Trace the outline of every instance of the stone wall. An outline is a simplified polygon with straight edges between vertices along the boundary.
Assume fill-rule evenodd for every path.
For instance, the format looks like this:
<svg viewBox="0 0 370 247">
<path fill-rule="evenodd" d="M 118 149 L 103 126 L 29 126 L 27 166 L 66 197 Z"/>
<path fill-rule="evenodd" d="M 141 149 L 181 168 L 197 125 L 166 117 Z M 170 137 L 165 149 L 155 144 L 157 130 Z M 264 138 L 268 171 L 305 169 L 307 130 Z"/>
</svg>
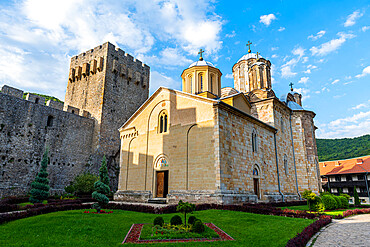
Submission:
<svg viewBox="0 0 370 247">
<path fill-rule="evenodd" d="M 48 147 L 50 160 L 48 168 L 51 190 L 52 193 L 61 193 L 73 178 L 87 169 L 91 151 L 92 136 L 94 125 L 94 121 L 71 113 L 62 111 L 57 109 L 2 93 L 0 95 L 0 197 L 12 195 L 19 195 L 27 193 L 30 188 L 30 184 L 34 179 L 40 168 L 40 162 L 46 147 Z"/>
</svg>

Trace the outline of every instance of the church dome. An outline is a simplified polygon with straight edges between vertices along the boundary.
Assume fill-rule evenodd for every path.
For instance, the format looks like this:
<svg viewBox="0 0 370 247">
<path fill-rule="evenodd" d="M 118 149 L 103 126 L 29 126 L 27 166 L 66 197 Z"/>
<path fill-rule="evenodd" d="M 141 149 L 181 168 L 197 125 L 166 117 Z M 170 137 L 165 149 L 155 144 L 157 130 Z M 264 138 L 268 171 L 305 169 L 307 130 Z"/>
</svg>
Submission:
<svg viewBox="0 0 370 247">
<path fill-rule="evenodd" d="M 243 60 L 247 60 L 251 58 L 255 58 L 257 59 L 257 54 L 255 53 L 249 53 L 245 55 L 239 59 L 237 63 Z M 260 55 L 258 58 L 261 58 Z"/>
<path fill-rule="evenodd" d="M 226 88 L 222 88 L 221 91 L 221 98 L 227 97 L 238 93 L 239 92 L 235 89 L 231 87 L 224 87 Z"/>
<path fill-rule="evenodd" d="M 192 63 L 188 68 L 190 68 L 196 66 L 207 66 L 216 67 L 210 62 L 208 62 L 204 60 L 199 60 L 197 61 Z"/>
<path fill-rule="evenodd" d="M 303 107 L 296 103 L 297 102 L 292 101 L 288 101 L 287 105 L 290 109 L 295 110 L 304 110 Z"/>
</svg>

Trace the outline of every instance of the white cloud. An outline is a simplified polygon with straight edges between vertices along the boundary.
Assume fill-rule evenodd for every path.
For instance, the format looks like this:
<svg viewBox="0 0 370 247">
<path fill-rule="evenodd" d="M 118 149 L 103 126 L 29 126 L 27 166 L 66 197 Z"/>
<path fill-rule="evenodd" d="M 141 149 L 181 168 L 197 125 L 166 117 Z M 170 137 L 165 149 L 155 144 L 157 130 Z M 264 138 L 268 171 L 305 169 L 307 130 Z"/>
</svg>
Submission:
<svg viewBox="0 0 370 247">
<path fill-rule="evenodd" d="M 274 54 L 270 57 L 273 58 L 277 58 L 279 56 L 276 54 Z"/>
<path fill-rule="evenodd" d="M 301 79 L 297 82 L 300 83 L 306 84 L 308 82 L 309 78 L 310 77 L 304 77 L 300 78 Z"/>
<path fill-rule="evenodd" d="M 19 0 L 12 4 L 6 4 L 0 3 L 0 43 L 1 47 L 0 56 L 1 65 L 0 80 L 11 85 L 36 92 L 51 94 L 63 100 L 67 81 L 69 61 L 71 55 L 76 55 L 103 43 L 109 41 L 146 63 L 155 61 L 150 65 L 154 71 L 156 66 L 183 66 L 189 64 L 190 60 L 186 56 L 190 54 L 196 55 L 199 48 L 205 49 L 209 58 L 215 59 L 222 45 L 220 34 L 223 24 L 221 17 L 215 13 L 212 0 L 186 1 L 177 0 L 165 1 L 144 1 L 126 0 L 122 1 L 106 0 L 83 0 L 77 1 L 71 0 L 59 1 L 37 0 Z"/>
<path fill-rule="evenodd" d="M 173 89 L 181 90 L 181 81 L 179 80 L 177 81 L 172 78 L 165 75 L 159 72 L 155 71 L 151 71 L 150 76 L 150 94 L 154 93 L 157 89 L 161 86 Z"/>
<path fill-rule="evenodd" d="M 285 27 L 281 27 L 277 30 L 280 32 L 284 31 L 285 29 Z"/>
<path fill-rule="evenodd" d="M 367 108 L 370 107 L 370 100 L 366 101 L 368 102 L 362 103 L 361 103 L 351 108 L 351 109 L 355 110 L 363 108 Z"/>
<path fill-rule="evenodd" d="M 308 59 L 308 57 L 303 57 L 302 59 L 302 63 L 304 63 L 308 62 L 309 57 Z"/>
<path fill-rule="evenodd" d="M 362 74 L 359 74 L 354 77 L 359 78 L 360 78 L 370 74 L 370 66 L 368 66 L 363 69 Z"/>
<path fill-rule="evenodd" d="M 347 137 L 348 138 L 352 137 L 359 136 L 370 133 L 370 111 L 366 112 L 362 112 L 353 115 L 349 117 L 337 119 L 332 121 L 328 124 L 318 124 L 319 128 L 316 135 L 320 138 L 343 138 Z"/>
<path fill-rule="evenodd" d="M 310 90 L 309 89 L 301 88 L 297 88 L 293 90 L 295 91 L 302 95 L 302 99 L 303 101 L 308 99 L 309 97 L 310 99 L 310 93 L 309 95 Z"/>
<path fill-rule="evenodd" d="M 326 34 L 326 31 L 322 30 L 320 31 L 315 35 L 311 35 L 306 38 L 313 40 L 314 41 L 322 37 Z"/>
<path fill-rule="evenodd" d="M 305 49 L 301 48 L 303 47 L 298 47 L 294 49 L 293 49 L 292 53 L 295 55 L 299 55 L 297 56 L 302 57 L 305 53 Z"/>
<path fill-rule="evenodd" d="M 232 79 L 233 79 L 233 74 L 227 74 L 226 73 L 225 78 Z"/>
<path fill-rule="evenodd" d="M 293 55 L 298 56 L 291 59 L 281 66 L 281 75 L 283 78 L 287 78 L 295 76 L 297 73 L 292 71 L 292 70 L 297 64 L 305 53 L 305 49 L 304 49 L 301 47 L 297 47 L 292 50 Z"/>
<path fill-rule="evenodd" d="M 267 26 L 269 26 L 270 25 L 272 21 L 277 19 L 275 15 L 273 14 L 267 14 L 269 15 L 264 15 L 260 16 L 260 23 L 262 23 Z"/>
<path fill-rule="evenodd" d="M 330 83 L 333 85 L 340 81 L 339 79 L 336 79 Z"/>
<path fill-rule="evenodd" d="M 312 72 L 310 71 L 312 70 L 308 69 L 303 72 L 306 74 L 310 74 Z"/>
<path fill-rule="evenodd" d="M 327 42 L 322 44 L 318 47 L 313 46 L 310 50 L 312 53 L 312 55 L 316 55 L 323 56 L 328 54 L 336 50 L 345 42 L 349 39 L 351 39 L 355 37 L 355 35 L 348 33 L 338 33 L 339 38 L 335 39 L 333 39 Z"/>
<path fill-rule="evenodd" d="M 279 49 L 279 47 L 271 47 L 271 51 L 275 51 Z"/>
<path fill-rule="evenodd" d="M 286 78 L 295 76 L 297 73 L 292 71 L 292 67 L 290 66 L 283 66 L 281 69 L 281 74 L 283 78 Z"/>
<path fill-rule="evenodd" d="M 365 26 L 360 29 L 364 32 L 365 32 L 370 29 L 370 26 Z"/>
<path fill-rule="evenodd" d="M 232 31 L 232 33 L 224 35 L 226 36 L 224 37 L 231 38 L 236 36 L 236 32 L 234 31 Z"/>
<path fill-rule="evenodd" d="M 345 27 L 353 26 L 356 22 L 357 19 L 363 16 L 363 13 L 359 13 L 361 12 L 358 10 L 356 11 L 355 11 L 347 17 L 346 22 L 344 24 Z"/>
</svg>

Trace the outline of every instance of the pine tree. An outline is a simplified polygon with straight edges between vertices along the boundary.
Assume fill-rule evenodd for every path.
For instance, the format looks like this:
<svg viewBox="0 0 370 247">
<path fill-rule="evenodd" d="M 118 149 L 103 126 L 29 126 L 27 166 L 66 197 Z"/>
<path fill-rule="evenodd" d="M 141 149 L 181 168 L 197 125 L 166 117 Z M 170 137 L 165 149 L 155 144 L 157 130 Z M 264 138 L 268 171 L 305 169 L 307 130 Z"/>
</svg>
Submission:
<svg viewBox="0 0 370 247">
<path fill-rule="evenodd" d="M 41 166 L 40 170 L 35 179 L 32 183 L 31 185 L 30 196 L 31 194 L 30 199 L 29 199 L 31 203 L 41 203 L 42 201 L 47 199 L 49 195 L 49 190 L 50 188 L 48 184 L 49 184 L 47 169 L 48 161 L 48 149 L 46 149 L 43 155 L 43 157 L 41 162 Z"/>
<path fill-rule="evenodd" d="M 359 206 L 361 203 L 357 192 L 356 185 L 354 188 L 354 202 L 355 206 Z"/>
<path fill-rule="evenodd" d="M 100 211 L 103 207 L 109 203 L 109 198 L 106 196 L 110 193 L 109 180 L 107 166 L 106 158 L 104 155 L 103 159 L 102 164 L 99 170 L 99 180 L 96 182 L 94 184 L 95 191 L 92 194 L 92 198 L 98 201 L 98 202 L 93 205 L 93 208 L 97 209 L 97 212 L 100 213 Z"/>
</svg>

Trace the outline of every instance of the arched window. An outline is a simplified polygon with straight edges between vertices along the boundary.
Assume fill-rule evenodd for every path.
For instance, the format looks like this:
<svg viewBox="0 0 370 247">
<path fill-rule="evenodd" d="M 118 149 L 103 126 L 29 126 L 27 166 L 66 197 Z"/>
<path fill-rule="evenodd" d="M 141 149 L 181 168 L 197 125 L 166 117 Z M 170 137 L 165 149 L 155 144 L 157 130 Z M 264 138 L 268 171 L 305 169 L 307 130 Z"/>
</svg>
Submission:
<svg viewBox="0 0 370 247">
<path fill-rule="evenodd" d="M 199 92 L 203 92 L 203 74 L 201 73 L 200 72 L 198 76 L 199 86 Z"/>
<path fill-rule="evenodd" d="M 168 131 L 168 115 L 166 111 L 164 109 L 159 115 L 159 133 L 164 133 Z"/>
<path fill-rule="evenodd" d="M 210 79 L 210 90 L 213 94 L 213 86 L 214 76 L 215 75 L 211 74 Z"/>
<path fill-rule="evenodd" d="M 253 169 L 253 176 L 258 176 L 259 175 L 258 170 L 256 167 Z"/>
<path fill-rule="evenodd" d="M 257 134 L 255 130 L 253 130 L 252 133 L 252 150 L 253 152 L 257 152 L 257 145 L 258 139 Z"/>
<path fill-rule="evenodd" d="M 287 177 L 289 173 L 288 166 L 287 156 L 285 154 L 284 157 L 284 170 Z"/>
<path fill-rule="evenodd" d="M 190 73 L 187 78 L 187 86 L 190 93 L 192 93 L 192 76 Z"/>
</svg>

